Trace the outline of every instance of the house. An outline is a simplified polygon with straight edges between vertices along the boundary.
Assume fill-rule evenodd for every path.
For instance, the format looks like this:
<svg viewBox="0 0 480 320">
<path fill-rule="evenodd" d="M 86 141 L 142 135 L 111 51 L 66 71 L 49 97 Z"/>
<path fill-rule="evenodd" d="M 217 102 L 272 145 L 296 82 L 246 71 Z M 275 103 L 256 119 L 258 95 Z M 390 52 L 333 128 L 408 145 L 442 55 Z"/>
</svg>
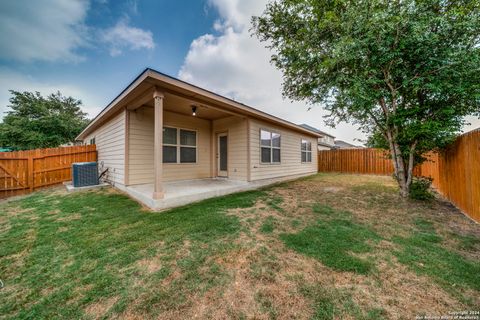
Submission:
<svg viewBox="0 0 480 320">
<path fill-rule="evenodd" d="M 318 138 L 318 143 L 317 145 L 318 151 L 325 150 L 329 150 L 333 149 L 335 144 L 334 141 L 335 137 L 329 134 L 314 127 L 310 126 L 306 124 L 299 125 L 309 130 L 316 132 L 322 136 Z"/>
<path fill-rule="evenodd" d="M 357 146 L 346 142 L 341 140 L 335 140 L 335 144 L 333 149 L 359 149 L 364 148 L 361 146 Z"/>
<path fill-rule="evenodd" d="M 163 209 L 233 192 L 252 189 L 275 182 L 317 173 L 317 159 L 315 146 L 321 134 L 206 90 L 150 69 L 146 69 L 90 122 L 76 139 L 88 144 L 96 144 L 100 169 L 107 170 L 106 178 L 113 186 L 126 192 L 132 197 L 153 209 Z"/>
</svg>

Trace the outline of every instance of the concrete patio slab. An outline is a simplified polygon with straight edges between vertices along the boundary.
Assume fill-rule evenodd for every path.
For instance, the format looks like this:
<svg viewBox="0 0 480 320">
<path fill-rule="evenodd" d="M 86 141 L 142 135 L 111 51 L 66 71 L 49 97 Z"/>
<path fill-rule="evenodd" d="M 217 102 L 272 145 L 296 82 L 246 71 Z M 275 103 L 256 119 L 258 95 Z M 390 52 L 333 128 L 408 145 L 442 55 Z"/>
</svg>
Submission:
<svg viewBox="0 0 480 320">
<path fill-rule="evenodd" d="M 153 199 L 153 184 L 144 184 L 129 186 L 120 188 L 133 198 L 153 210 L 163 210 L 188 204 L 206 199 L 244 191 L 252 190 L 275 183 L 296 179 L 306 175 L 297 175 L 280 178 L 261 180 L 253 182 L 248 182 L 217 178 L 209 179 L 200 179 L 168 182 L 164 183 L 164 199 Z"/>
</svg>

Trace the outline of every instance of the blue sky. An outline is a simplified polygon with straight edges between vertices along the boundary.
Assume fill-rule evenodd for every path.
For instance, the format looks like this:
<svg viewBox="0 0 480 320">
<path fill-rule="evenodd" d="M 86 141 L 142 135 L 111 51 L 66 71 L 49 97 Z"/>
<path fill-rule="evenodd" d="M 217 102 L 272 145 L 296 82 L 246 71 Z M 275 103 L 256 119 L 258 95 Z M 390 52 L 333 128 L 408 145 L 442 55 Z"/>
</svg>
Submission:
<svg viewBox="0 0 480 320">
<path fill-rule="evenodd" d="M 73 25 L 59 21 L 53 26 L 48 23 L 51 16 L 60 15 L 66 10 L 65 5 L 57 5 L 63 1 L 40 1 L 35 2 L 23 1 L 4 1 L 0 5 L 1 28 L 15 32 L 0 34 L 0 70 L 5 75 L 14 74 L 14 78 L 24 76 L 26 82 L 32 82 L 34 90 L 34 83 L 42 83 L 49 88 L 61 83 L 60 90 L 64 86 L 75 88 L 82 92 L 89 93 L 83 99 L 85 104 L 105 104 L 120 91 L 139 73 L 147 67 L 155 68 L 176 77 L 190 46 L 192 40 L 204 34 L 213 32 L 214 21 L 218 19 L 217 10 L 205 1 L 178 0 L 174 1 L 80 1 L 80 6 L 73 5 L 67 18 L 77 22 Z M 58 46 L 58 57 L 52 52 L 32 43 L 32 38 L 20 39 L 16 36 L 21 32 L 29 33 L 31 29 L 41 30 L 40 33 L 48 33 L 45 46 Z M 2 82 L 2 96 L 6 95 L 8 89 L 22 90 L 22 83 L 12 83 L 10 87 Z M 115 32 L 127 32 L 132 31 L 129 39 L 115 39 Z M 80 34 L 80 40 L 68 43 L 72 36 L 68 31 Z M 97 110 L 97 106 L 88 105 L 88 112 L 94 114 Z M 58 7 L 56 11 L 42 10 L 43 6 Z M 10 53 L 7 47 L 16 47 L 22 48 Z M 35 18 L 39 10 L 44 19 Z M 25 10 L 26 6 L 38 7 L 31 10 Z M 137 47 L 128 41 L 140 43 Z M 1 109 L 6 105 L 3 99 Z M 59 42 L 67 43 L 63 47 Z M 30 19 L 29 25 L 24 24 Z M 10 21 L 11 26 L 5 26 Z M 39 86 L 39 91 L 45 91 Z M 40 35 L 31 35 L 36 38 Z"/>
<path fill-rule="evenodd" d="M 342 140 L 359 144 L 358 139 L 365 139 L 365 135 L 353 125 L 342 123 L 333 128 L 326 127 L 323 118 L 326 114 L 320 105 L 310 108 L 302 102 L 292 102 L 282 98 L 281 90 L 282 74 L 269 63 L 270 53 L 249 31 L 251 17 L 262 13 L 268 0 L 34 0 L 1 0 L 0 8 L 0 118 L 7 109 L 10 89 L 21 91 L 38 91 L 45 95 L 59 90 L 65 95 L 69 95 L 82 100 L 84 109 L 92 118 L 142 71 L 149 67 L 226 96 L 295 123 L 305 123 L 330 133 Z M 473 124 L 465 130 L 480 126 L 478 119 L 471 119 Z"/>
</svg>

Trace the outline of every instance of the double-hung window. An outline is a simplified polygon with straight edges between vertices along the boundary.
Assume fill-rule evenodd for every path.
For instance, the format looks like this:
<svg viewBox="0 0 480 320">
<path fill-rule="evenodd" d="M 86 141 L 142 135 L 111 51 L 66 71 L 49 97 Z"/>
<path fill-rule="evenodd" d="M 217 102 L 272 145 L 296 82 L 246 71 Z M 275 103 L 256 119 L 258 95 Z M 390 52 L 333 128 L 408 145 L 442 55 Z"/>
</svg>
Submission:
<svg viewBox="0 0 480 320">
<path fill-rule="evenodd" d="M 197 142 L 196 131 L 182 129 L 170 127 L 163 127 L 163 163 L 196 163 L 197 151 Z"/>
<path fill-rule="evenodd" d="M 281 134 L 265 130 L 260 130 L 261 158 L 261 163 L 281 163 Z"/>
<path fill-rule="evenodd" d="M 311 142 L 307 140 L 303 139 L 301 141 L 301 162 L 304 163 L 308 163 L 312 162 L 312 155 Z"/>
</svg>

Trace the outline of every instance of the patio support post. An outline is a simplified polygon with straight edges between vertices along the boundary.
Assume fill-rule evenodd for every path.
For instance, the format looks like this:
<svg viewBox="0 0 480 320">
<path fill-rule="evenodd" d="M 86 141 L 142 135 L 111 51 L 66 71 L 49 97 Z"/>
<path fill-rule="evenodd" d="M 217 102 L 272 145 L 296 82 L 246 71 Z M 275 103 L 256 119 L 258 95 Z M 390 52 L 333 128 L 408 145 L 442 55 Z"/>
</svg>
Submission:
<svg viewBox="0 0 480 320">
<path fill-rule="evenodd" d="M 153 94 L 154 102 L 154 186 L 153 199 L 162 199 L 164 196 L 162 181 L 163 165 L 163 106 L 164 94 L 156 89 Z"/>
</svg>

